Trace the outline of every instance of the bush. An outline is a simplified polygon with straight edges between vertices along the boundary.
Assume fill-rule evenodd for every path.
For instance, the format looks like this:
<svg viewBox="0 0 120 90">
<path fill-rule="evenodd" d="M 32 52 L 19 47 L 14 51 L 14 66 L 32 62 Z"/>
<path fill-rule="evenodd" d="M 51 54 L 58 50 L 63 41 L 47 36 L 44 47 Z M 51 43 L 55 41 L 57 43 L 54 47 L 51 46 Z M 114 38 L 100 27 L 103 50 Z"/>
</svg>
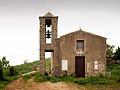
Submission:
<svg viewBox="0 0 120 90">
<path fill-rule="evenodd" d="M 54 83 L 55 82 L 59 82 L 61 80 L 57 77 L 51 76 L 49 76 L 48 75 L 47 80 Z"/>
<path fill-rule="evenodd" d="M 1 60 L 0 61 L 0 81 L 3 81 L 4 80 L 3 67 Z"/>
<path fill-rule="evenodd" d="M 5 86 L 3 82 L 0 82 L 0 89 L 3 88 L 5 88 Z"/>
<path fill-rule="evenodd" d="M 112 84 L 112 81 L 108 80 L 108 79 L 101 75 L 97 76 L 92 76 L 89 78 L 88 79 L 91 84 L 99 84 L 106 85 L 109 84 L 107 85 Z"/>
<path fill-rule="evenodd" d="M 75 79 L 74 82 L 75 83 L 80 84 L 78 85 L 83 85 L 88 83 L 88 80 L 84 78 L 77 78 L 79 79 Z"/>
<path fill-rule="evenodd" d="M 104 78 L 102 79 L 100 79 L 96 81 L 97 80 L 90 82 L 93 84 L 99 84 L 105 85 L 109 84 L 107 85 L 111 84 L 109 81 Z"/>
<path fill-rule="evenodd" d="M 12 65 L 9 69 L 8 76 L 16 76 L 18 73 Z"/>
<path fill-rule="evenodd" d="M 61 80 L 62 81 L 70 82 L 74 82 L 74 79 L 77 77 L 70 75 L 65 76 L 59 77 Z"/>
<path fill-rule="evenodd" d="M 45 71 L 45 76 L 48 76 L 48 72 Z"/>
<path fill-rule="evenodd" d="M 43 82 L 47 81 L 47 80 L 46 76 L 43 76 L 37 75 L 34 80 L 37 82 Z"/>
</svg>

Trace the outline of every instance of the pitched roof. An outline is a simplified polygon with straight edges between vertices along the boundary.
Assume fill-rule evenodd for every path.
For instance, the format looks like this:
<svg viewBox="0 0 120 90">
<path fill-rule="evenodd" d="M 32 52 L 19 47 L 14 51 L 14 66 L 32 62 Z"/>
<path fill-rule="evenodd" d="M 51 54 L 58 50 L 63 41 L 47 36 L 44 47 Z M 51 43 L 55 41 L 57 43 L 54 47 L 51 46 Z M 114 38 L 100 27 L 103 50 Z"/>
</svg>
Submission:
<svg viewBox="0 0 120 90">
<path fill-rule="evenodd" d="M 47 12 L 44 16 L 45 17 L 54 17 L 52 13 L 51 12 Z"/>
<path fill-rule="evenodd" d="M 81 30 L 77 30 L 77 31 L 66 34 L 60 37 L 61 38 L 64 36 L 70 35 L 82 32 L 88 34 L 89 35 L 96 36 L 107 39 L 108 38 L 106 38 L 102 36 L 97 35 L 89 32 L 84 31 L 80 29 Z"/>
</svg>

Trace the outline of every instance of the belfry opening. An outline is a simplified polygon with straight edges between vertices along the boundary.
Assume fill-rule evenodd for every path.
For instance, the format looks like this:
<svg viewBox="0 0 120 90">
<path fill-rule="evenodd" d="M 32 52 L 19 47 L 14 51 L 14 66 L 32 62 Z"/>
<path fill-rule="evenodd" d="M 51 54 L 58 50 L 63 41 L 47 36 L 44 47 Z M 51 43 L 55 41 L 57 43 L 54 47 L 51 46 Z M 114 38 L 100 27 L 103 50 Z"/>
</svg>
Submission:
<svg viewBox="0 0 120 90">
<path fill-rule="evenodd" d="M 46 32 L 46 44 L 51 44 L 51 42 L 52 38 L 51 40 L 52 36 L 51 34 L 52 32 L 52 23 L 51 19 L 47 19 L 45 20 L 45 24 L 46 28 L 45 26 Z"/>
</svg>

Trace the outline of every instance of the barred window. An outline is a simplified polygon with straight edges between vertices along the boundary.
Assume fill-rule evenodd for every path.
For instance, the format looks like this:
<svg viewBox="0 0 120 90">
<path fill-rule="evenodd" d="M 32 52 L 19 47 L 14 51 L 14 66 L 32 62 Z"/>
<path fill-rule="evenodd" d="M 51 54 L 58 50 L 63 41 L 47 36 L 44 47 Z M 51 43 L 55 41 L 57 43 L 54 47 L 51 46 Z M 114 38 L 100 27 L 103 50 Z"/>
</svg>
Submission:
<svg viewBox="0 0 120 90">
<path fill-rule="evenodd" d="M 80 50 L 84 50 L 84 40 L 77 40 L 77 48 L 76 49 Z"/>
</svg>

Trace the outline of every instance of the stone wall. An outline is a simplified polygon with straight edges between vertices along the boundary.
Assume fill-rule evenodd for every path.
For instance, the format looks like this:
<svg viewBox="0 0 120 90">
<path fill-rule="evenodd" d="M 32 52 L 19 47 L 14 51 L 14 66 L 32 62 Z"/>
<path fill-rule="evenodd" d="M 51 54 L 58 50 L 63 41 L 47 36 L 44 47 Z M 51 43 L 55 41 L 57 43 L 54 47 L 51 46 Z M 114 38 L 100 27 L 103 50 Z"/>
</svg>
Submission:
<svg viewBox="0 0 120 90">
<path fill-rule="evenodd" d="M 68 69 L 67 73 L 68 75 L 75 74 L 75 56 L 85 56 L 85 75 L 86 77 L 91 75 L 95 75 L 101 73 L 105 74 L 106 68 L 106 38 L 102 37 L 89 33 L 85 32 L 81 30 L 79 31 L 78 31 L 65 35 L 60 38 L 60 57 L 61 61 L 64 60 L 68 60 Z M 81 51 L 76 50 L 76 40 L 84 40 L 84 52 L 83 50 L 81 55 Z M 99 65 L 98 64 L 99 68 L 96 74 L 96 71 L 95 73 L 94 66 L 94 61 L 98 61 Z"/>
<path fill-rule="evenodd" d="M 54 16 L 56 17 L 52 16 L 54 17 L 49 16 L 51 17 L 47 16 L 49 17 L 44 16 L 43 17 L 39 17 L 40 21 L 40 67 L 39 72 L 40 70 L 40 75 L 45 75 L 45 52 L 51 52 L 51 50 L 53 54 L 52 58 L 53 56 L 52 60 L 54 60 L 50 62 L 53 62 L 53 66 L 52 64 L 53 69 L 52 73 L 53 75 L 55 71 L 56 73 L 56 68 L 55 70 L 56 66 L 54 66 L 55 61 L 57 60 L 56 57 L 57 56 L 56 53 L 57 50 L 56 49 L 55 43 L 57 38 L 57 31 L 58 17 Z M 51 44 L 47 44 L 46 41 L 46 29 L 45 20 L 47 19 L 51 19 L 52 23 L 52 31 Z"/>
</svg>

